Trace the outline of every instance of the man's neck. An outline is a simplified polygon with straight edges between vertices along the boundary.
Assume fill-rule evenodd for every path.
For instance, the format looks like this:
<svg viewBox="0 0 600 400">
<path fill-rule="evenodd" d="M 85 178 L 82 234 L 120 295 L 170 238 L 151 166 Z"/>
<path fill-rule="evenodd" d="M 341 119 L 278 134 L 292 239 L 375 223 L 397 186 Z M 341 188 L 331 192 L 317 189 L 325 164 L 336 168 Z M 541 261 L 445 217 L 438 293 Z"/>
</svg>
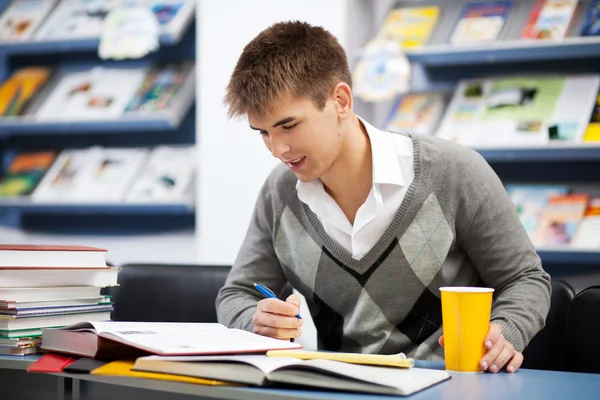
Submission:
<svg viewBox="0 0 600 400">
<path fill-rule="evenodd" d="M 345 137 L 339 157 L 329 169 L 321 178 L 325 189 L 344 211 L 352 224 L 357 210 L 365 201 L 372 187 L 372 158 L 370 141 L 366 129 L 358 118 L 354 116 L 354 120 L 350 122 L 346 132 L 344 132 Z"/>
</svg>

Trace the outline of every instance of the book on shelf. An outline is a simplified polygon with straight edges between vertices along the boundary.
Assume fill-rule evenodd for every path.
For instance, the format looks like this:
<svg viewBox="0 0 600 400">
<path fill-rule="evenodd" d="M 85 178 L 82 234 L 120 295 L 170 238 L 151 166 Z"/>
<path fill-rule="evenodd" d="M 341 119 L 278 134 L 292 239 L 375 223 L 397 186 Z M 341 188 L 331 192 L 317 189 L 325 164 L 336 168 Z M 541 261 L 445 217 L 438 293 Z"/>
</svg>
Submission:
<svg viewBox="0 0 600 400">
<path fill-rule="evenodd" d="M 408 49 L 421 47 L 428 43 L 433 32 L 437 25 L 441 11 L 441 7 L 434 5 L 428 6 L 407 6 L 395 7 L 391 9 L 386 17 L 380 30 L 379 31 L 375 40 L 391 40 L 397 43 L 401 49 Z"/>
<path fill-rule="evenodd" d="M 64 245 L 32 245 L 10 244 L 2 244 L 0 247 L 0 267 L 37 268 L 91 268 L 106 267 L 106 249 L 88 246 Z"/>
<path fill-rule="evenodd" d="M 113 9 L 118 6 L 121 0 L 61 0 L 41 25 L 35 33 L 36 40 L 72 40 L 98 38 L 101 32 L 106 15 Z"/>
<path fill-rule="evenodd" d="M 114 203 L 122 201 L 126 191 L 141 171 L 149 154 L 149 150 L 144 148 L 112 148 L 93 147 L 85 149 L 66 150 L 61 153 L 31 197 L 35 202 L 46 203 Z"/>
<path fill-rule="evenodd" d="M 585 14 L 585 19 L 580 32 L 580 36 L 593 36 L 600 35 L 600 0 L 591 0 Z"/>
<path fill-rule="evenodd" d="M 95 358 L 109 359 L 115 357 L 119 358 L 119 349 L 141 353 L 163 355 L 184 355 L 254 353 L 264 353 L 269 350 L 302 348 L 300 344 L 258 335 L 247 331 L 236 329 L 229 329 L 218 323 L 182 323 L 98 321 L 92 319 L 59 329 L 42 329 L 43 350 Z M 111 346 L 111 353 L 104 352 L 104 346 Z"/>
<path fill-rule="evenodd" d="M 0 87 L 0 117 L 13 117 L 22 115 L 35 96 L 45 85 L 49 80 L 54 70 L 48 67 L 36 66 L 18 68 Z"/>
<path fill-rule="evenodd" d="M 568 248 L 588 205 L 589 195 L 581 193 L 551 196 L 546 207 L 543 211 L 537 228 L 532 239 L 534 243 L 537 247 L 543 247 Z"/>
<path fill-rule="evenodd" d="M 289 384 L 307 387 L 369 393 L 401 395 L 409 395 L 450 378 L 448 371 L 416 368 L 391 368 L 361 365 L 323 359 L 303 360 L 289 357 L 269 357 L 265 355 L 231 355 L 233 356 L 193 357 L 161 357 L 153 356 L 137 358 L 133 370 L 170 374 L 229 381 L 248 385 L 261 386 L 276 384 Z"/>
<path fill-rule="evenodd" d="M 474 79 L 462 79 L 456 86 L 437 133 L 439 137 L 477 148 L 527 147 L 532 146 L 540 147 L 550 144 L 580 144 L 589 122 L 590 117 L 600 86 L 600 76 L 595 74 L 585 74 L 563 75 L 548 74 L 526 76 L 522 75 Z"/>
<path fill-rule="evenodd" d="M 56 78 L 49 86 L 49 94 L 44 98 L 39 100 L 40 104 L 34 114 L 35 120 L 39 122 L 50 121 L 88 121 L 113 120 L 121 117 L 128 103 L 143 82 L 147 72 L 147 68 L 122 68 L 97 66 L 92 68 L 76 71 L 57 70 Z"/>
<path fill-rule="evenodd" d="M 149 113 L 159 111 L 166 111 L 172 109 L 173 101 L 179 93 L 183 85 L 186 81 L 189 75 L 194 73 L 194 62 L 189 61 L 180 63 L 172 63 L 164 65 L 158 65 L 152 68 L 145 77 L 143 82 L 127 106 L 124 112 L 136 112 Z"/>
<path fill-rule="evenodd" d="M 571 241 L 571 247 L 577 249 L 598 249 L 600 252 L 600 197 L 594 197 L 589 200 L 589 203 L 584 215 Z"/>
<path fill-rule="evenodd" d="M 456 45 L 459 44 L 468 44 L 488 42 L 497 40 L 501 33 L 509 16 L 512 6 L 512 0 L 499 0 L 495 1 L 478 1 L 466 3 L 462 9 L 455 27 L 449 39 L 449 43 Z"/>
<path fill-rule="evenodd" d="M 40 25 L 56 4 L 57 0 L 13 0 L 4 10 L 0 16 L 0 42 L 21 42 L 29 40 Z"/>
<path fill-rule="evenodd" d="M 410 93 L 398 96 L 393 105 L 387 118 L 383 125 L 383 129 L 396 132 L 404 132 L 414 134 L 434 134 L 445 107 L 445 97 L 443 93 L 439 92 L 424 92 L 422 93 Z"/>
<path fill-rule="evenodd" d="M 44 150 L 42 151 L 36 151 L 8 152 L 5 156 L 8 160 L 9 164 L 6 170 L 0 179 L 0 197 L 7 198 L 28 196 L 33 192 L 56 158 L 57 152 L 53 150 Z"/>
<path fill-rule="evenodd" d="M 188 192 L 192 186 L 195 174 L 195 167 L 197 158 L 195 148 L 191 146 L 159 146 L 153 149 L 140 175 L 136 177 L 132 185 L 128 190 L 125 196 L 125 202 L 132 203 L 175 203 L 184 201 Z"/>
<path fill-rule="evenodd" d="M 573 25 L 578 4 L 578 0 L 537 0 L 534 4 L 522 33 L 521 37 L 527 39 L 548 39 L 559 40 L 564 38 L 569 32 Z"/>
<path fill-rule="evenodd" d="M 47 16 L 35 32 L 34 37 L 38 40 L 54 41 L 59 40 L 71 40 L 94 39 L 99 38 L 105 25 L 106 17 L 113 11 L 124 6 L 129 6 L 128 1 L 118 0 L 61 0 Z M 137 0 L 134 5 L 145 7 L 156 17 L 158 25 L 163 33 L 173 34 L 181 30 L 194 12 L 195 0 Z"/>
<path fill-rule="evenodd" d="M 583 142 L 586 143 L 600 142 L 600 91 L 596 97 L 596 99 L 592 111 L 590 119 L 583 138 Z"/>
<path fill-rule="evenodd" d="M 515 184 L 510 184 L 505 187 L 509 197 L 515 206 L 516 210 L 521 222 L 530 238 L 535 234 L 539 222 L 543 211 L 547 206 L 549 198 L 554 196 L 567 194 L 569 190 L 567 186 L 563 185 L 537 185 Z"/>
</svg>

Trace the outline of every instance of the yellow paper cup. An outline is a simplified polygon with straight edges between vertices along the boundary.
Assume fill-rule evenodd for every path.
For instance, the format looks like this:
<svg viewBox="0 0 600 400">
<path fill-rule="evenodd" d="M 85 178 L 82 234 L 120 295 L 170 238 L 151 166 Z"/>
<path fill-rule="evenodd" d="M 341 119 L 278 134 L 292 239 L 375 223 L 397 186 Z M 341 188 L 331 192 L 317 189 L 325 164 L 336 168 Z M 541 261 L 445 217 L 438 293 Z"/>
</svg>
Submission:
<svg viewBox="0 0 600 400">
<path fill-rule="evenodd" d="M 478 364 L 486 352 L 484 341 L 489 329 L 492 300 L 494 289 L 479 287 L 441 287 L 442 317 L 444 341 L 444 346 L 446 369 L 450 371 L 463 372 L 482 372 Z"/>
</svg>

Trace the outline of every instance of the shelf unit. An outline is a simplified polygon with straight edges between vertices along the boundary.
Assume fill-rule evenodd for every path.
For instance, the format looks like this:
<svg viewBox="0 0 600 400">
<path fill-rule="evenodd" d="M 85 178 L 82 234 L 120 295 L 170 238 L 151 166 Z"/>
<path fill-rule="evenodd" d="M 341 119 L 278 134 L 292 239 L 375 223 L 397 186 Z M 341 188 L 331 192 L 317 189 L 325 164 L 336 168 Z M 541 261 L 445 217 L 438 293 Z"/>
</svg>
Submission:
<svg viewBox="0 0 600 400">
<path fill-rule="evenodd" d="M 92 121 L 88 120 L 73 121 L 59 120 L 47 121 L 37 120 L 32 116 L 0 118 L 0 156 L 12 149 L 30 149 L 53 148 L 57 149 L 78 148 L 100 145 L 107 147 L 146 147 L 165 144 L 195 145 L 195 72 L 183 85 L 170 110 L 165 112 L 139 113 L 126 113 L 117 119 Z M 100 203 L 96 204 L 56 204 L 34 203 L 27 199 L 0 199 L 0 224 L 23 229 L 68 232 L 72 229 L 79 234 L 83 233 L 96 234 L 100 225 L 112 234 L 128 232 L 135 228 L 140 232 L 181 229 L 186 230 L 193 229 L 195 224 L 195 201 L 191 198 L 180 203 L 157 204 Z M 159 62 L 174 62 L 195 59 L 196 44 L 195 7 L 186 7 L 170 31 L 161 33 L 159 50 L 139 60 L 114 61 L 101 60 L 97 54 L 99 38 L 89 38 L 70 40 L 36 40 L 14 43 L 0 43 L 0 81 L 4 80 L 17 68 L 28 65 L 46 65 L 63 69 L 76 69 L 92 65 L 127 66 L 149 65 Z M 9 0 L 0 0 L 0 13 L 9 4 Z"/>
<path fill-rule="evenodd" d="M 600 37 L 569 37 L 561 41 L 547 40 L 513 40 L 494 42 L 488 44 L 484 47 L 480 45 L 465 45 L 455 46 L 448 44 L 433 45 L 406 51 L 406 54 L 410 61 L 431 67 L 440 67 L 482 64 L 521 62 L 539 62 L 556 60 L 558 53 L 563 58 L 595 58 L 600 57 Z"/>
<path fill-rule="evenodd" d="M 561 41 L 543 40 L 524 40 L 518 39 L 535 0 L 519 0 L 513 2 L 513 8 L 499 39 L 494 42 L 481 45 L 450 45 L 447 41 L 463 6 L 470 0 L 406 0 L 402 1 L 383 0 L 374 2 L 356 1 L 356 11 L 350 14 L 349 26 L 363 26 L 361 30 L 353 31 L 350 36 L 349 54 L 355 54 L 380 28 L 389 10 L 395 6 L 428 5 L 439 5 L 442 9 L 439 21 L 427 45 L 420 48 L 405 50 L 413 69 L 413 88 L 418 91 L 437 90 L 451 91 L 458 80 L 462 78 L 519 73 L 569 72 L 574 73 L 600 73 L 600 37 L 576 37 L 585 18 L 588 2 L 583 0 L 575 18 L 570 35 Z M 492 167 L 504 183 L 558 183 L 567 184 L 575 190 L 591 191 L 591 195 L 600 196 L 600 143 L 587 145 L 514 148 L 484 148 L 476 149 Z M 538 249 L 545 268 L 554 272 L 561 271 L 561 275 L 597 268 L 600 281 L 600 250 L 554 249 Z M 375 123 L 381 125 L 389 113 L 391 103 L 366 103 L 358 100 L 357 111 Z"/>
</svg>

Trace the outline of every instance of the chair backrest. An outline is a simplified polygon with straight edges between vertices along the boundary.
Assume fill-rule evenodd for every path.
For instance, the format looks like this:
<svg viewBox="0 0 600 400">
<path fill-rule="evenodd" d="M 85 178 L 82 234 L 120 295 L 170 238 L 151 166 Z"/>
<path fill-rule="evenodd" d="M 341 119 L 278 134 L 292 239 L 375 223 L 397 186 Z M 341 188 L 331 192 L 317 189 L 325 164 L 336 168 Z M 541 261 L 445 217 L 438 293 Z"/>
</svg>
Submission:
<svg viewBox="0 0 600 400">
<path fill-rule="evenodd" d="M 568 319 L 570 307 L 574 297 L 574 291 L 568 284 L 562 281 L 552 281 L 552 288 L 551 303 L 545 326 L 530 342 L 528 346 L 523 353 L 524 357 L 523 368 L 560 371 L 565 370 L 565 352 L 567 345 L 566 336 Z"/>
<path fill-rule="evenodd" d="M 107 292 L 113 296 L 114 308 L 112 319 L 119 321 L 182 322 L 217 322 L 215 302 L 218 291 L 224 284 L 230 270 L 230 266 L 181 265 L 159 264 L 127 264 L 122 266 L 118 276 L 119 286 Z"/>
<path fill-rule="evenodd" d="M 568 320 L 566 358 L 566 366 L 569 371 L 577 372 L 600 373 L 600 347 L 597 340 L 600 329 L 600 286 L 592 286 L 582 291 L 576 295 L 572 302 Z"/>
</svg>

